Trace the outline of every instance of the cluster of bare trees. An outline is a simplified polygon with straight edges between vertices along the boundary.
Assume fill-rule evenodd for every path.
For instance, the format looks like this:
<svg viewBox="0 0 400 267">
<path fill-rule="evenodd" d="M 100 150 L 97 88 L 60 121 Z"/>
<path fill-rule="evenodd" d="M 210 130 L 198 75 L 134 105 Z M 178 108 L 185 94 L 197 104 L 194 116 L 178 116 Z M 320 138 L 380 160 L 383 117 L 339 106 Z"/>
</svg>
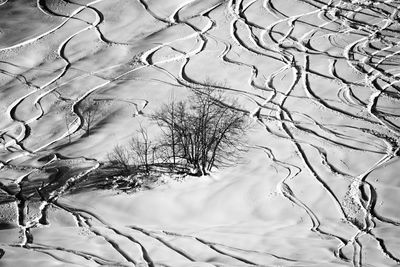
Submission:
<svg viewBox="0 0 400 267">
<path fill-rule="evenodd" d="M 198 174 L 206 174 L 214 167 L 218 167 L 228 165 L 235 162 L 243 146 L 242 142 L 246 127 L 246 122 L 244 113 L 239 110 L 236 102 L 232 99 L 228 99 L 222 91 L 206 88 L 206 89 L 194 91 L 192 96 L 189 99 L 164 105 L 157 112 L 152 115 L 152 119 L 160 126 L 163 131 L 163 135 L 160 144 L 167 153 L 173 164 L 185 164 L 191 168 L 193 173 Z"/>
<path fill-rule="evenodd" d="M 167 164 L 173 168 L 185 169 L 193 175 L 206 175 L 215 167 L 221 167 L 236 163 L 244 147 L 243 139 L 248 125 L 245 114 L 240 110 L 236 100 L 228 97 L 220 90 L 210 87 L 193 91 L 189 98 L 177 102 L 173 101 L 167 104 L 162 105 L 159 110 L 149 116 L 160 128 L 162 132 L 161 137 L 155 142 L 150 141 L 146 130 L 141 127 L 136 136 L 132 137 L 129 146 L 115 146 L 113 151 L 109 155 L 109 160 L 128 171 L 132 163 L 142 167 L 144 171 L 149 172 L 151 166 Z"/>
<path fill-rule="evenodd" d="M 156 148 L 152 141 L 149 138 L 147 131 L 141 126 L 134 136 L 132 136 L 129 142 L 128 146 L 116 145 L 113 149 L 108 155 L 109 162 L 119 167 L 127 174 L 138 171 L 143 171 L 149 174 L 150 168 L 150 164 L 155 164 L 155 152 Z"/>
</svg>

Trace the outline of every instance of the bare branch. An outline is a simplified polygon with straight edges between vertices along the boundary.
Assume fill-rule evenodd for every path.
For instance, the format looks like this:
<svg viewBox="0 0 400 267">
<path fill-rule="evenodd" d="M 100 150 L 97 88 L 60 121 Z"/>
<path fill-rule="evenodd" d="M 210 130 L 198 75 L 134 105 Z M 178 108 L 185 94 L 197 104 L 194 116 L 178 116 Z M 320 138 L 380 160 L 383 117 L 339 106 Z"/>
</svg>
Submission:
<svg viewBox="0 0 400 267">
<path fill-rule="evenodd" d="M 152 115 L 152 119 L 160 126 L 164 133 L 161 142 L 162 146 L 166 148 L 171 148 L 174 165 L 176 160 L 185 161 L 180 163 L 186 164 L 193 168 L 197 174 L 206 174 L 214 167 L 223 166 L 235 163 L 238 156 L 242 149 L 242 142 L 247 126 L 245 115 L 239 108 L 235 99 L 231 99 L 226 96 L 222 90 L 217 90 L 211 86 L 203 89 L 196 89 L 188 99 L 177 103 L 173 102 L 162 106 L 159 110 Z"/>
</svg>

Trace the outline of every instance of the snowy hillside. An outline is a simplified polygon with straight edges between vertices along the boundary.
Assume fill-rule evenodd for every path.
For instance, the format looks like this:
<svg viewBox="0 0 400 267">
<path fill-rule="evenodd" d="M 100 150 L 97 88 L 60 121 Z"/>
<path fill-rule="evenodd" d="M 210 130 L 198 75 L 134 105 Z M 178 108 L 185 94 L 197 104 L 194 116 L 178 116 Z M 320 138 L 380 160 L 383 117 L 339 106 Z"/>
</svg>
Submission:
<svg viewBox="0 0 400 267">
<path fill-rule="evenodd" d="M 400 211 L 398 207 L 400 182 L 400 104 L 400 2 L 396 0 L 139 0 L 0 0 L 0 266 L 294 266 L 395 266 L 400 264 Z M 150 117 L 165 104 L 190 98 L 193 91 L 204 87 L 223 92 L 228 98 L 236 100 L 249 125 L 246 135 L 246 148 L 239 160 L 224 168 L 214 168 L 211 175 L 201 177 L 173 175 L 166 172 L 139 181 L 144 184 L 137 190 L 135 175 L 117 177 L 108 163 L 108 155 L 116 145 L 126 146 L 139 128 L 146 127 L 150 139 L 156 139 L 162 132 Z"/>
</svg>

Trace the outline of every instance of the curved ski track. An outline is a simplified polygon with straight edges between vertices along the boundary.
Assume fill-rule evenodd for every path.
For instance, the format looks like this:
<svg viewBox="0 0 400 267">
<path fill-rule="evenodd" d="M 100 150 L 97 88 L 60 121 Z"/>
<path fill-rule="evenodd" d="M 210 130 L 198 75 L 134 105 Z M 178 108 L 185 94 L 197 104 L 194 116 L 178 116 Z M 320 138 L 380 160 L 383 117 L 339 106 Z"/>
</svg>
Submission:
<svg viewBox="0 0 400 267">
<path fill-rule="evenodd" d="M 35 46 L 38 41 L 59 33 L 73 21 L 82 26 L 71 34 L 65 35 L 58 46 L 56 58 L 63 64 L 43 81 L 30 81 L 29 68 L 13 73 L 5 66 L 19 68 L 11 61 L 1 61 L 1 74 L 10 77 L 30 89 L 6 106 L 5 115 L 8 122 L 0 131 L 3 152 L 2 168 L 18 168 L 13 163 L 28 157 L 32 157 L 69 137 L 78 138 L 84 119 L 79 111 L 79 105 L 86 99 L 107 86 L 114 85 L 132 73 L 150 69 L 168 76 L 175 84 L 194 89 L 206 86 L 194 77 L 189 68 L 195 58 L 217 47 L 222 49 L 215 60 L 248 73 L 248 79 L 239 87 L 231 87 L 217 82 L 214 87 L 251 101 L 253 110 L 242 109 L 264 128 L 267 136 L 277 138 L 290 145 L 299 160 L 295 164 L 279 159 L 274 149 L 261 145 L 254 148 L 263 150 L 282 178 L 276 188 L 279 194 L 305 212 L 311 223 L 310 231 L 322 237 L 336 240 L 337 248 L 333 253 L 339 262 L 357 267 L 365 263 L 363 236 L 367 236 L 375 242 L 377 252 L 394 264 L 400 264 L 400 254 L 390 248 L 374 229 L 378 224 L 399 227 L 400 221 L 380 215 L 376 210 L 378 193 L 368 179 L 369 175 L 379 168 L 386 168 L 388 162 L 396 160 L 399 156 L 400 126 L 398 122 L 399 115 L 384 109 L 381 103 L 385 99 L 399 103 L 399 75 L 400 36 L 399 1 L 387 1 L 297 0 L 290 4 L 308 8 L 307 12 L 293 15 L 282 8 L 279 0 L 232 0 L 215 2 L 198 14 L 188 17 L 183 16 L 196 0 L 183 2 L 167 17 L 158 14 L 155 8 L 145 0 L 137 0 L 137 4 L 151 17 L 167 28 L 181 26 L 188 27 L 192 33 L 167 42 L 154 44 L 138 56 L 137 64 L 122 71 L 119 67 L 128 65 L 124 63 L 84 72 L 72 79 L 69 75 L 77 62 L 70 59 L 66 52 L 72 41 L 76 41 L 87 32 L 94 32 L 104 49 L 116 46 L 133 47 L 133 44 L 114 41 L 103 34 L 101 26 L 108 21 L 98 4 L 112 0 L 95 0 L 83 6 L 68 0 L 64 3 L 77 8 L 67 16 L 50 9 L 44 0 L 37 0 L 37 7 L 44 15 L 61 17 L 63 22 L 48 31 L 25 41 L 0 49 L 1 54 Z M 196 256 L 169 241 L 171 236 L 191 240 L 221 256 L 229 258 L 240 266 L 270 266 L 241 256 L 243 249 L 231 247 L 192 235 L 144 229 L 145 227 L 128 225 L 122 228 L 111 225 L 92 212 L 60 203 L 58 199 L 88 174 L 101 166 L 96 160 L 80 158 L 91 165 L 84 170 L 68 177 L 60 175 L 60 184 L 44 183 L 34 191 L 22 190 L 36 169 L 32 169 L 14 181 L 20 192 L 14 193 L 1 181 L 1 189 L 17 200 L 19 213 L 18 222 L 22 235 L 20 244 L 2 244 L 0 259 L 10 247 L 15 246 L 48 255 L 58 262 L 68 263 L 57 251 L 98 265 L 117 266 L 167 266 L 153 261 L 151 253 L 136 236 L 140 234 L 182 257 L 187 262 L 197 262 Z M 31 229 L 51 226 L 46 217 L 48 207 L 60 208 L 74 218 L 77 227 L 88 229 L 94 235 L 104 240 L 106 246 L 120 256 L 118 260 L 83 251 L 37 243 Z M 298 194 L 293 181 L 300 179 L 300 174 L 306 174 L 322 189 L 336 208 L 338 216 L 354 228 L 354 235 L 348 236 L 336 233 L 326 227 L 318 212 Z M 42 101 L 53 93 L 62 102 L 69 101 L 72 118 L 63 133 L 51 140 L 41 141 L 37 147 L 31 148 L 24 144 L 33 136 L 30 125 L 40 123 L 48 111 L 42 107 Z M 322 143 L 352 153 L 368 153 L 379 157 L 378 161 L 362 173 L 355 175 L 330 161 L 332 156 Z M 62 97 L 62 86 L 84 77 L 94 77 L 102 81 L 71 99 Z M 350 206 L 361 210 L 362 216 L 352 217 L 340 196 L 336 195 L 331 176 L 349 181 Z M 321 113 L 343 118 L 343 125 L 321 121 L 316 114 L 308 114 L 309 108 L 302 111 L 293 106 L 293 101 L 307 99 Z M 35 99 L 30 103 L 35 111 L 29 119 L 19 119 L 19 110 L 30 99 Z M 27 204 L 34 198 L 41 203 L 37 217 L 27 217 Z M 282 264 L 291 266 L 297 260 L 263 251 L 253 251 L 281 260 Z M 275 21 L 269 24 L 257 21 L 253 10 L 261 7 L 264 15 Z M 163 60 L 153 57 L 164 48 L 170 48 L 178 53 Z M 118 242 L 121 238 L 139 250 L 137 259 Z M 196 45 L 185 52 L 174 47 L 187 40 L 196 40 Z M 227 23 L 229 40 L 217 35 L 221 23 Z M 335 92 L 326 97 L 319 86 L 323 80 Z M 326 72 L 314 65 L 315 58 L 322 58 L 326 63 Z M 94 15 L 94 21 L 85 21 L 77 17 L 85 11 Z M 260 62 L 270 62 L 278 68 L 268 72 Z M 180 70 L 175 72 L 167 68 L 169 63 L 180 64 Z M 44 167 L 64 160 L 55 155 Z M 190 20 L 198 17 L 207 22 L 200 26 Z M 288 87 L 281 87 L 279 80 L 291 79 Z M 100 75 L 107 70 L 113 73 L 107 78 Z M 223 13 L 227 22 L 223 22 L 217 14 Z M 212 266 L 221 266 L 216 262 L 208 262 Z M 353 79 L 346 71 L 356 73 Z M 140 115 L 138 104 L 132 102 Z M 365 138 L 353 136 L 354 131 Z M 248 56 L 243 61 L 239 54 Z M 322 43 L 324 48 L 317 48 Z"/>
</svg>

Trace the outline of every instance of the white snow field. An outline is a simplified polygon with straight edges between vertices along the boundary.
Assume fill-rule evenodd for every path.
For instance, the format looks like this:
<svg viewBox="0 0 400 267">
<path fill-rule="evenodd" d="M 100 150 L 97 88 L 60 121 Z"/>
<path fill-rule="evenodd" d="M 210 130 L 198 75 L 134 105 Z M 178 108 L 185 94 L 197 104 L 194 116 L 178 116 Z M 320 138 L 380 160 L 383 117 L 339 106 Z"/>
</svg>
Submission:
<svg viewBox="0 0 400 267">
<path fill-rule="evenodd" d="M 0 266 L 194 266 L 398 266 L 400 262 L 400 150 L 400 0 L 94 0 L 0 0 Z M 207 82 L 237 99 L 253 127 L 248 132 L 247 150 L 238 164 L 213 171 L 208 177 L 189 177 L 178 181 L 167 175 L 148 189 L 136 192 L 100 187 L 99 170 L 107 160 L 107 155 L 116 144 L 125 144 L 141 124 L 149 128 L 151 137 L 157 136 L 157 128 L 149 121 L 149 115 L 173 98 L 183 99 L 194 89 L 203 87 Z M 88 100 L 99 103 L 102 113 L 94 119 L 90 135 L 85 134 L 85 122 L 80 108 Z"/>
</svg>

